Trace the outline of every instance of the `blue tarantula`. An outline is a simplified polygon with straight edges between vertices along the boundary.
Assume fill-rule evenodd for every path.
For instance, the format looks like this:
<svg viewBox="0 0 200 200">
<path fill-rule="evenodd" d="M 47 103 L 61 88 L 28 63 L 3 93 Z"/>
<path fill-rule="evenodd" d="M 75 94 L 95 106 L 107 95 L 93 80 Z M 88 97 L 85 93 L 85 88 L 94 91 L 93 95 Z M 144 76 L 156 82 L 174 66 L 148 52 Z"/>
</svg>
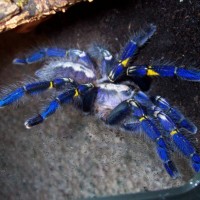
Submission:
<svg viewBox="0 0 200 200">
<path fill-rule="evenodd" d="M 184 80 L 193 81 L 200 81 L 200 71 L 193 69 L 178 68 L 172 65 L 131 65 L 131 60 L 136 53 L 139 47 L 143 46 L 152 36 L 157 29 L 154 25 L 150 24 L 131 38 L 125 46 L 119 60 L 115 59 L 109 51 L 99 46 L 95 46 L 94 51 L 93 58 L 97 59 L 95 65 L 87 53 L 77 49 L 69 49 L 69 50 L 54 48 L 44 48 L 24 59 L 14 59 L 13 64 L 29 64 L 53 57 L 58 59 L 53 59 L 48 62 L 34 74 L 39 78 L 39 82 L 29 83 L 15 90 L 1 99 L 0 100 L 0 107 L 6 106 L 15 102 L 26 94 L 31 95 L 37 94 L 45 90 L 55 88 L 60 94 L 45 108 L 37 115 L 27 120 L 25 123 L 26 128 L 30 128 L 42 122 L 54 113 L 61 105 L 66 104 L 73 103 L 77 105 L 77 101 L 83 111 L 91 112 L 95 114 L 107 124 L 112 125 L 118 124 L 125 130 L 135 132 L 139 126 L 155 144 L 157 153 L 169 175 L 173 178 L 178 177 L 178 171 L 170 158 L 171 150 L 171 145 L 174 145 L 183 155 L 189 159 L 192 167 L 196 172 L 200 172 L 200 156 L 195 148 L 187 138 L 181 131 L 186 130 L 194 135 L 197 131 L 196 126 L 182 115 L 180 111 L 173 107 L 163 98 L 159 96 L 154 97 L 150 97 L 145 94 L 143 89 L 145 84 L 144 78 L 155 76 L 166 77 L 178 77 Z"/>
</svg>

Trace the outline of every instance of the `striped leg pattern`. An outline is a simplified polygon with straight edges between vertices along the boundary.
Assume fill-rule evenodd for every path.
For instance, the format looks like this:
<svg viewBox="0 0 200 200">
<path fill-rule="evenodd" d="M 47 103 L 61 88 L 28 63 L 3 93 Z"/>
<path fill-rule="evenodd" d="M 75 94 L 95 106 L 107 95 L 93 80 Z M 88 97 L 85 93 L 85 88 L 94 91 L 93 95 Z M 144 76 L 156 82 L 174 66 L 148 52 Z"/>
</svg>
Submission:
<svg viewBox="0 0 200 200">
<path fill-rule="evenodd" d="M 22 98 L 25 94 L 29 94 L 32 95 L 37 94 L 48 89 L 55 88 L 57 89 L 62 87 L 67 84 L 75 84 L 75 82 L 70 78 L 59 78 L 51 81 L 44 81 L 32 83 L 28 84 L 18 88 L 2 98 L 1 100 L 0 98 L 0 108 L 11 104 Z"/>
<path fill-rule="evenodd" d="M 163 98 L 159 96 L 149 98 L 146 94 L 140 91 L 134 93 L 134 98 L 141 104 L 147 108 L 149 108 L 151 114 L 152 114 L 151 110 L 154 109 L 155 106 L 158 107 L 166 114 L 170 117 L 173 122 L 178 128 L 179 129 L 184 129 L 193 134 L 196 134 L 197 130 L 197 127 L 189 120 L 177 109 L 173 107 Z"/>
<path fill-rule="evenodd" d="M 162 110 L 166 114 L 171 118 L 178 128 L 179 129 L 184 129 L 193 134 L 196 134 L 197 132 L 197 128 L 191 121 L 186 118 L 185 117 L 178 109 L 171 106 L 167 101 L 167 100 L 159 96 L 156 96 L 151 98 L 154 104 Z"/>
<path fill-rule="evenodd" d="M 200 156 L 196 151 L 196 150 L 191 143 L 181 132 L 182 128 L 193 134 L 196 134 L 197 130 L 197 128 L 192 122 L 185 118 L 183 114 L 178 110 L 170 105 L 165 99 L 159 96 L 150 98 L 142 92 L 137 92 L 139 93 L 135 93 L 134 98 L 144 106 L 146 106 L 148 113 L 150 116 L 154 116 L 156 119 L 160 124 L 162 128 L 167 134 L 167 135 L 183 155 L 187 157 L 191 162 L 191 164 L 193 168 L 196 172 L 200 172 Z"/>
<path fill-rule="evenodd" d="M 90 89 L 94 88 L 94 85 L 90 83 L 86 84 L 82 84 L 72 89 L 70 89 L 64 92 L 58 96 L 52 101 L 50 103 L 41 113 L 27 120 L 25 123 L 26 128 L 30 128 L 41 123 L 47 118 L 56 112 L 57 109 L 64 104 L 68 104 L 72 102 L 75 98 L 84 96 Z"/>
<path fill-rule="evenodd" d="M 154 115 L 159 122 L 162 126 L 162 127 L 169 135 L 171 140 L 183 155 L 187 157 L 191 162 L 191 164 L 193 168 L 196 172 L 200 172 L 200 155 L 197 153 L 195 148 L 194 147 L 187 138 L 183 135 L 170 117 L 166 114 L 158 107 L 154 107 Z"/>
<path fill-rule="evenodd" d="M 66 85 L 68 86 L 65 87 L 70 87 L 66 84 L 70 84 L 71 89 L 69 89 L 64 92 L 57 97 L 51 102 L 50 102 L 49 106 L 44 109 L 41 113 L 34 117 L 26 121 L 25 124 L 26 128 L 31 128 L 31 127 L 43 122 L 46 118 L 55 113 L 58 108 L 63 104 L 70 103 L 75 99 L 83 96 L 91 89 L 95 86 L 91 83 L 83 84 L 79 84 L 70 78 L 58 78 L 51 81 L 47 81 L 37 82 L 25 85 L 13 91 L 12 92 L 1 99 L 0 100 L 0 108 L 8 105 L 12 104 L 23 97 L 26 94 L 34 95 L 51 88 L 59 89 Z"/>
<path fill-rule="evenodd" d="M 197 172 L 200 172 L 200 156 L 197 152 L 195 148 L 189 140 L 181 132 L 182 128 L 193 134 L 195 134 L 197 130 L 196 126 L 191 122 L 185 118 L 183 114 L 175 108 L 170 106 L 170 105 L 166 100 L 161 97 L 155 97 L 150 98 L 144 93 L 140 91 L 136 91 L 133 96 L 133 99 L 128 100 L 123 102 L 116 107 L 110 114 L 107 119 L 107 124 L 116 124 L 128 114 L 131 109 L 132 115 L 135 121 L 131 123 L 125 123 L 121 126 L 126 130 L 131 131 L 137 130 L 139 125 L 143 130 L 152 140 L 156 142 L 157 146 L 157 152 L 159 156 L 164 163 L 164 166 L 169 174 L 171 176 L 175 178 L 178 174 L 177 171 L 169 157 L 169 152 L 167 151 L 167 147 L 161 134 L 169 139 L 177 148 L 182 154 L 190 160 L 192 168 Z M 162 130 L 161 131 L 157 128 L 159 123 Z"/>
<path fill-rule="evenodd" d="M 43 48 L 36 52 L 25 58 L 16 58 L 13 60 L 13 64 L 22 65 L 26 64 L 30 64 L 45 60 L 47 58 L 63 58 L 65 57 L 71 60 L 76 60 L 81 62 L 82 63 L 86 63 L 87 65 L 91 65 L 93 66 L 92 62 L 88 55 L 83 51 L 76 49 L 69 49 L 69 50 L 57 48 Z"/>
<path fill-rule="evenodd" d="M 117 65 L 115 65 L 113 69 L 110 72 L 108 77 L 111 82 L 115 82 L 117 80 L 121 77 L 125 75 L 126 75 L 127 68 L 129 63 L 132 58 L 136 53 L 137 52 L 139 47 L 143 46 L 152 36 L 156 30 L 156 26 L 152 24 L 150 24 L 143 30 L 135 34 L 130 40 L 125 47 L 123 51 L 119 61 Z"/>
<path fill-rule="evenodd" d="M 165 77 L 177 77 L 183 80 L 199 82 L 200 80 L 200 70 L 194 69 L 187 69 L 170 65 L 163 65 L 159 66 L 155 65 L 148 65 L 150 66 L 144 65 L 138 65 L 134 66 L 131 66 L 127 68 L 126 75 L 130 77 L 145 77 L 147 76 L 152 77 L 156 76 Z"/>
<path fill-rule="evenodd" d="M 131 112 L 132 116 L 137 122 L 137 123 L 128 124 L 124 124 L 123 127 L 127 130 L 131 131 L 135 129 L 138 125 L 139 123 L 143 130 L 152 141 L 155 142 L 156 146 L 156 150 L 158 155 L 162 162 L 165 168 L 168 173 L 172 178 L 176 178 L 178 176 L 178 172 L 170 157 L 170 153 L 169 152 L 165 141 L 161 133 L 157 127 L 155 122 L 149 117 L 145 111 L 145 109 L 134 99 L 130 99 L 123 102 L 116 107 L 110 114 L 107 118 L 107 123 L 110 124 L 115 124 L 119 121 L 119 117 L 121 117 L 122 119 L 122 114 L 127 114 L 128 109 Z"/>
</svg>

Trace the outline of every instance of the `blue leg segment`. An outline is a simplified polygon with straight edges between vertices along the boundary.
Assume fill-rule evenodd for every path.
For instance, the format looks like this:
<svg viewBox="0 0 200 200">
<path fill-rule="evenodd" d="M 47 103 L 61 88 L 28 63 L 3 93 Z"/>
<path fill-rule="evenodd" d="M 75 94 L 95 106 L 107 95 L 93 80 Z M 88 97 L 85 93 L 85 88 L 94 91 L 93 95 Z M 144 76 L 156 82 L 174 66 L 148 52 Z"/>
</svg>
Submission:
<svg viewBox="0 0 200 200">
<path fill-rule="evenodd" d="M 200 163 L 197 158 L 196 160 L 192 157 L 195 155 L 196 159 L 199 155 L 196 152 L 195 148 L 193 146 L 186 137 L 182 134 L 180 132 L 174 123 L 167 114 L 164 113 L 160 108 L 156 107 L 154 109 L 154 115 L 158 120 L 162 126 L 163 129 L 169 133 L 172 140 L 176 146 L 182 153 L 185 156 L 190 159 L 193 167 L 195 171 L 199 172 L 200 170 Z"/>
<path fill-rule="evenodd" d="M 195 125 L 191 122 L 184 118 L 184 116 L 176 109 L 170 106 L 168 102 L 164 99 L 160 97 L 156 97 L 151 100 L 147 95 L 140 91 L 135 93 L 134 93 L 133 97 L 142 105 L 148 108 L 150 108 L 148 113 L 150 116 L 154 116 L 159 122 L 161 126 L 166 132 L 170 133 L 171 138 L 174 143 L 184 156 L 188 157 L 191 161 L 193 169 L 197 172 L 199 172 L 200 168 L 200 163 L 198 159 L 199 158 L 200 158 L 199 154 L 197 154 L 195 149 L 185 136 L 181 134 L 178 128 L 183 128 L 193 133 L 196 133 L 197 129 Z M 148 129 L 148 125 L 147 127 L 146 124 L 144 128 Z"/>
<path fill-rule="evenodd" d="M 151 98 L 156 105 L 155 107 L 153 103 L 152 103 L 150 99 L 147 95 L 140 91 L 134 94 L 134 99 L 135 99 L 144 106 L 153 110 L 149 114 L 154 116 L 159 121 L 162 126 L 162 130 L 163 129 L 169 133 L 173 141 L 180 151 L 187 157 L 191 159 L 192 165 L 195 171 L 199 171 L 200 162 L 198 162 L 198 159 L 193 159 L 193 154 L 197 157 L 199 156 L 196 152 L 195 148 L 192 145 L 185 136 L 180 133 L 178 129 L 180 127 L 185 129 L 193 133 L 196 133 L 197 129 L 195 125 L 191 122 L 184 118 L 184 116 L 176 109 L 170 106 L 168 102 L 164 99 L 160 97 Z"/>
<path fill-rule="evenodd" d="M 129 113 L 130 109 L 129 105 L 127 101 L 125 101 L 121 103 L 116 107 L 115 107 L 107 117 L 106 122 L 107 124 L 112 125 L 116 124 L 120 121 Z"/>
<path fill-rule="evenodd" d="M 30 128 L 41 123 L 48 117 L 55 113 L 58 108 L 59 108 L 61 104 L 66 103 L 70 103 L 70 102 L 75 94 L 75 89 L 73 89 L 59 95 L 56 99 L 52 101 L 46 109 L 42 112 L 36 116 L 27 120 L 25 123 L 25 127 L 29 129 Z"/>
<path fill-rule="evenodd" d="M 120 60 L 121 61 L 125 61 L 127 60 L 128 63 L 128 61 L 127 59 L 130 59 L 136 52 L 138 48 L 137 44 L 134 40 L 130 40 L 126 45 L 123 50 Z M 123 63 L 126 64 L 127 64 L 127 63 Z"/>
<path fill-rule="evenodd" d="M 107 119 L 108 124 L 116 124 L 128 114 L 128 110 L 132 110 L 133 119 L 136 119 L 138 123 L 132 122 L 130 123 L 123 123 L 122 128 L 128 131 L 138 131 L 138 124 L 148 136 L 150 139 L 156 143 L 157 152 L 166 170 L 171 177 L 175 178 L 178 176 L 178 172 L 172 161 L 170 159 L 169 153 L 165 142 L 158 128 L 158 122 L 161 126 L 160 127 L 165 134 L 166 137 L 170 138 L 181 153 L 191 161 L 191 165 L 196 172 L 200 172 L 200 155 L 197 153 L 195 148 L 185 136 L 179 131 L 179 127 L 186 129 L 193 133 L 196 133 L 196 127 L 190 122 L 178 111 L 169 105 L 169 103 L 164 99 L 160 97 L 150 98 L 144 93 L 136 90 L 133 95 L 132 99 L 127 100 L 118 105 L 110 114 Z"/>
<path fill-rule="evenodd" d="M 127 68 L 127 75 L 131 77 L 140 77 L 151 76 L 170 77 L 177 77 L 184 80 L 191 81 L 196 81 L 196 82 L 200 81 L 200 70 L 194 69 L 190 69 L 180 68 L 173 66 L 169 66 L 165 65 L 161 66 L 152 65 L 154 66 L 148 65 L 150 66 L 144 65 L 138 65 L 136 66 L 131 66 Z"/>
<path fill-rule="evenodd" d="M 183 114 L 177 109 L 173 107 L 163 98 L 159 96 L 157 96 L 152 98 L 153 103 L 157 106 L 169 116 L 173 121 L 179 129 L 183 129 L 182 128 L 194 134 L 196 134 L 197 130 L 197 128 L 192 122 L 185 118 Z"/>
<path fill-rule="evenodd" d="M 132 38 L 132 40 L 136 42 L 138 44 L 136 45 L 140 47 L 142 46 L 152 37 L 156 30 L 156 26 L 154 24 L 150 24 L 148 25 L 142 30 L 136 33 Z"/>
<path fill-rule="evenodd" d="M 144 92 L 140 91 L 135 91 L 133 95 L 133 98 L 142 105 L 148 107 L 152 107 L 153 106 L 153 102 L 151 100 Z"/>
<path fill-rule="evenodd" d="M 156 30 L 156 26 L 152 24 L 150 24 L 143 30 L 135 34 L 130 40 L 124 48 L 118 64 L 111 70 L 108 77 L 111 82 L 115 82 L 118 79 L 126 74 L 127 68 L 128 65 L 131 59 L 137 51 L 140 46 L 144 45 L 145 42 L 152 37 L 152 36 Z"/>
<path fill-rule="evenodd" d="M 90 56 L 96 60 L 97 60 L 97 65 L 99 66 L 102 79 L 101 78 L 99 82 L 101 82 L 105 80 L 107 80 L 107 76 L 110 71 L 112 66 L 114 62 L 114 59 L 112 55 L 109 51 L 102 47 L 98 45 L 94 45 L 88 50 L 90 55 Z"/>
<path fill-rule="evenodd" d="M 0 100 L 0 108 L 8 105 L 11 104 L 21 98 L 25 93 L 25 91 L 23 87 L 22 87 L 20 88 L 19 88 L 15 90 L 6 96 L 1 99 Z"/>
<path fill-rule="evenodd" d="M 47 57 L 64 57 L 66 55 L 66 51 L 65 49 L 51 48 L 46 48 L 39 50 L 40 51 L 34 53 L 26 58 L 23 59 L 17 58 L 13 60 L 13 64 L 17 64 L 21 65 L 35 63 L 43 60 Z"/>
<path fill-rule="evenodd" d="M 166 170 L 171 177 L 176 178 L 178 174 L 178 172 L 175 166 L 171 160 L 170 157 L 166 144 L 160 132 L 156 126 L 153 120 L 148 117 L 145 112 L 145 111 L 139 102 L 138 102 L 134 99 L 129 99 L 119 104 L 111 113 L 108 117 L 107 119 L 107 123 L 112 124 L 118 123 L 128 112 L 128 110 L 132 112 L 133 119 L 135 119 L 138 121 L 131 123 L 123 123 L 122 127 L 126 130 L 130 131 L 134 131 L 138 130 L 139 124 L 150 139 L 156 143 L 157 153 L 163 163 L 164 166 Z M 141 96 L 142 101 L 147 98 L 142 95 L 141 94 L 142 98 Z"/>
<path fill-rule="evenodd" d="M 25 85 L 24 86 L 17 89 L 12 92 L 1 99 L 0 100 L 0 107 L 3 107 L 11 104 L 22 98 L 25 94 L 30 94 L 32 95 L 37 94 L 48 89 L 55 88 L 60 88 L 66 84 L 69 83 L 74 83 L 72 79 L 68 78 L 57 78 L 59 79 L 55 79 L 52 81 L 45 81 L 37 82 Z"/>
<path fill-rule="evenodd" d="M 200 81 L 200 70 L 194 69 L 193 69 L 177 68 L 176 75 L 178 77 L 184 80 L 191 81 L 196 81 L 196 82 Z"/>
<path fill-rule="evenodd" d="M 61 58 L 65 57 L 70 60 L 80 62 L 88 66 L 88 65 L 93 66 L 93 64 L 91 60 L 87 54 L 83 51 L 76 49 L 69 49 L 69 50 L 57 48 L 44 48 L 32 54 L 26 58 L 22 59 L 21 58 L 17 58 L 13 60 L 13 64 L 23 65 L 26 64 L 30 64 L 38 62 L 43 60 L 46 58 L 57 58 L 55 57 Z"/>
<path fill-rule="evenodd" d="M 169 116 L 179 129 L 184 129 L 190 132 L 191 133 L 196 134 L 197 130 L 197 128 L 192 122 L 185 118 L 183 114 L 178 110 L 170 105 L 165 99 L 159 96 L 150 98 L 144 93 L 140 91 L 136 92 L 135 92 L 133 96 L 140 104 L 148 108 L 152 108 L 156 105 L 158 107 L 165 113 Z"/>
<path fill-rule="evenodd" d="M 74 99 L 80 96 L 80 97 L 86 95 L 89 90 L 95 87 L 94 86 L 94 85 L 90 83 L 89 84 L 85 84 L 79 85 L 75 88 L 68 90 L 61 94 L 54 100 L 51 102 L 50 103 L 48 107 L 43 110 L 40 114 L 29 119 L 25 122 L 25 126 L 26 128 L 30 128 L 41 123 L 47 118 L 56 112 L 57 109 L 63 104 L 67 104 L 71 103 Z"/>
<path fill-rule="evenodd" d="M 162 161 L 165 168 L 167 172 L 172 178 L 176 178 L 178 176 L 178 172 L 174 164 L 170 159 L 169 153 L 168 153 L 166 144 L 162 137 L 158 137 L 156 141 L 156 150 L 159 157 Z M 138 132 L 140 130 L 141 124 L 138 122 L 133 122 L 131 123 L 124 123 L 122 127 L 127 131 L 136 132 Z"/>
<path fill-rule="evenodd" d="M 158 138 L 157 143 L 157 147 L 156 145 L 157 151 L 157 153 L 162 161 L 165 168 L 168 173 L 172 178 L 176 178 L 178 175 L 178 171 L 175 166 L 173 162 L 170 159 L 169 154 L 167 150 L 167 147 L 162 137 L 160 138 Z"/>
<path fill-rule="evenodd" d="M 136 121 L 132 122 L 129 122 L 123 123 L 122 128 L 127 131 L 134 132 L 140 132 L 141 130 L 141 126 L 139 122 L 134 122 Z"/>
<path fill-rule="evenodd" d="M 155 32 L 156 30 L 156 26 L 152 24 L 149 24 L 144 30 L 140 31 L 131 37 L 130 41 L 128 42 L 124 48 L 120 59 L 122 62 L 133 57 L 133 55 L 137 52 L 138 48 L 139 47 L 143 46 L 152 36 Z M 128 62 L 127 60 L 126 62 Z"/>
<path fill-rule="evenodd" d="M 178 172 L 175 166 L 171 160 L 170 157 L 166 144 L 160 132 L 156 126 L 153 120 L 148 117 L 145 112 L 141 105 L 134 99 L 130 99 L 132 100 L 128 100 L 128 102 L 131 106 L 133 117 L 137 119 L 140 123 L 143 130 L 148 136 L 150 139 L 156 143 L 157 153 L 160 158 L 162 161 L 165 168 L 168 173 L 172 178 L 176 178 L 178 174 Z"/>
</svg>

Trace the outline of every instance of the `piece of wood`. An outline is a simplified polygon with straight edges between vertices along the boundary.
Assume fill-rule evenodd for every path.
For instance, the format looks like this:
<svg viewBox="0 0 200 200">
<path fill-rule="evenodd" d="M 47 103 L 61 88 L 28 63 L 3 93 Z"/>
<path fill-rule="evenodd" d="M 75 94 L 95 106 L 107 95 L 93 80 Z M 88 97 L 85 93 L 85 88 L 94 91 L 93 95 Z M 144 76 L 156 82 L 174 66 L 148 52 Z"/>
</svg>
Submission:
<svg viewBox="0 0 200 200">
<path fill-rule="evenodd" d="M 64 12 L 71 6 L 79 2 L 83 1 L 87 1 L 91 2 L 94 0 L 0 0 L 0 32 L 2 32 L 18 27 L 18 32 L 27 32 L 31 30 L 40 23 L 44 20 L 46 20 L 48 16 L 50 16 L 55 13 L 60 11 Z"/>
</svg>

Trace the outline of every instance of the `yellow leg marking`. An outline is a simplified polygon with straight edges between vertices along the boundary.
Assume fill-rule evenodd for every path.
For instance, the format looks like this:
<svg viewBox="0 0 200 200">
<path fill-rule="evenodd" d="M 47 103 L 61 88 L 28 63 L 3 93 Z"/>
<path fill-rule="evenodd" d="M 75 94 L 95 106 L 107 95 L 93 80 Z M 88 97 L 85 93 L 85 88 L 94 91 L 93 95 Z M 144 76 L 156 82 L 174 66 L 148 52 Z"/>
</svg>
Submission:
<svg viewBox="0 0 200 200">
<path fill-rule="evenodd" d="M 80 96 L 79 95 L 79 93 L 77 89 L 75 91 L 74 97 Z"/>
<path fill-rule="evenodd" d="M 171 131 L 170 134 L 172 136 L 178 133 L 179 132 L 175 129 Z"/>
<path fill-rule="evenodd" d="M 146 116 L 142 116 L 139 120 L 141 122 L 147 118 Z"/>
<path fill-rule="evenodd" d="M 158 73 L 151 69 L 147 69 L 147 76 L 159 76 L 159 73 Z"/>
<path fill-rule="evenodd" d="M 147 69 L 147 76 L 159 76 L 159 73 L 158 73 L 152 69 L 152 66 L 148 66 Z"/>
<path fill-rule="evenodd" d="M 128 58 L 124 60 L 120 63 L 124 66 L 122 67 L 126 67 L 130 58 Z"/>
<path fill-rule="evenodd" d="M 54 82 L 50 81 L 50 86 L 49 87 L 50 89 L 53 88 L 53 83 Z"/>
</svg>

